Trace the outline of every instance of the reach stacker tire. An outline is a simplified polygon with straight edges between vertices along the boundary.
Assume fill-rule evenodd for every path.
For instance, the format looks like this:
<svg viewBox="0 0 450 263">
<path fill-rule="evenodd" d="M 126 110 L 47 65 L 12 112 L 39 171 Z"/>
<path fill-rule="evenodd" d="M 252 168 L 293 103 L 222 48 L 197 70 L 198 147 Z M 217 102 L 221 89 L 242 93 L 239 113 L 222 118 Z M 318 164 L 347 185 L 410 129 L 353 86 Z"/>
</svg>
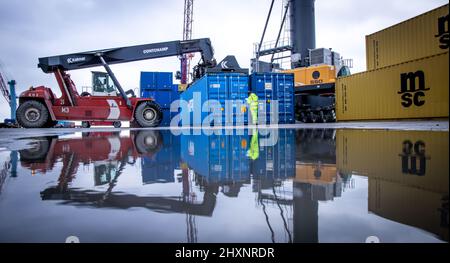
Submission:
<svg viewBox="0 0 450 263">
<path fill-rule="evenodd" d="M 135 144 L 137 149 L 139 153 L 144 154 L 155 153 L 161 147 L 163 143 L 163 139 L 161 133 L 157 130 L 148 130 L 146 131 L 139 131 L 135 139 Z"/>
<path fill-rule="evenodd" d="M 45 127 L 49 122 L 49 112 L 45 105 L 38 101 L 33 100 L 29 100 L 22 103 L 18 108 L 16 113 L 16 117 L 18 122 L 22 127 L 27 128 L 41 128 Z"/>
<path fill-rule="evenodd" d="M 159 126 L 162 120 L 163 116 L 162 110 L 161 109 L 159 105 L 152 101 L 147 101 L 149 102 L 142 103 L 136 108 L 135 115 L 135 119 L 139 125 L 140 126 L 145 128 L 150 127 L 155 127 Z"/>
</svg>

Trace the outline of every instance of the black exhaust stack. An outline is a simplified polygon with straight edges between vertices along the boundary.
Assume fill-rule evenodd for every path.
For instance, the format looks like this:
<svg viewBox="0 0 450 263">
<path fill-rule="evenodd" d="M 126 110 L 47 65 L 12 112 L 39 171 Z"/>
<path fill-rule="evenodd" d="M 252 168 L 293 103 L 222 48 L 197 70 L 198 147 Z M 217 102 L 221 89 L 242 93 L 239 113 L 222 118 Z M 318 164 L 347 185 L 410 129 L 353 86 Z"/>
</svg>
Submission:
<svg viewBox="0 0 450 263">
<path fill-rule="evenodd" d="M 315 30 L 315 0 L 290 0 L 290 27 L 291 31 L 292 53 L 292 68 L 305 67 L 310 65 L 309 58 L 309 49 L 316 49 Z"/>
</svg>

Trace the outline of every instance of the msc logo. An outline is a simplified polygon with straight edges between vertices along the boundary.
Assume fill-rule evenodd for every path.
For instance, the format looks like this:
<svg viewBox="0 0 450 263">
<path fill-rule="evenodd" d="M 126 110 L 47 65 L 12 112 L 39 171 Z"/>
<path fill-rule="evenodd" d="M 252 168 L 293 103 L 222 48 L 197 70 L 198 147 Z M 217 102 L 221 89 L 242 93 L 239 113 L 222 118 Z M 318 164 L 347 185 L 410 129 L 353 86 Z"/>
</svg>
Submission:
<svg viewBox="0 0 450 263">
<path fill-rule="evenodd" d="M 425 91 L 431 90 L 425 86 L 425 75 L 423 71 L 418 71 L 414 73 L 413 72 L 401 74 L 401 88 L 398 94 L 401 95 L 402 103 L 403 107 L 408 108 L 414 105 L 419 107 L 425 104 L 424 96 L 425 98 Z"/>
<path fill-rule="evenodd" d="M 446 16 L 438 18 L 438 34 L 434 36 L 439 39 L 439 43 L 440 43 L 439 47 L 442 49 L 448 49 L 450 44 L 449 29 L 448 25 L 449 21 L 449 15 Z"/>
<path fill-rule="evenodd" d="M 402 174 L 408 174 L 420 176 L 425 176 L 426 172 L 426 164 L 427 160 L 430 160 L 430 157 L 426 156 L 425 150 L 426 144 L 422 141 L 418 141 L 414 144 L 408 140 L 403 142 L 403 149 L 402 154 L 399 155 L 402 161 Z"/>
</svg>

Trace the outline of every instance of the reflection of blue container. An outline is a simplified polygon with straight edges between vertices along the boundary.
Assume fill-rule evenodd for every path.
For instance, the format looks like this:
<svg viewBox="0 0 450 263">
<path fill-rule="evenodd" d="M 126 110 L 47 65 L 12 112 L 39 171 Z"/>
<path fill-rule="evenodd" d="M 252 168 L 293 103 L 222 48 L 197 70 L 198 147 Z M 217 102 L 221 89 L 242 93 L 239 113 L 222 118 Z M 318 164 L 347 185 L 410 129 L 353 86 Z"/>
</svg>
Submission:
<svg viewBox="0 0 450 263">
<path fill-rule="evenodd" d="M 181 141 L 181 159 L 186 162 L 190 168 L 194 170 L 198 174 L 212 181 L 217 181 L 226 180 L 227 164 L 227 136 L 215 136 L 192 135 L 188 136 L 182 136 Z"/>
<path fill-rule="evenodd" d="M 296 154 L 295 145 L 295 130 L 271 130 L 272 133 L 278 131 L 278 140 L 273 142 L 277 143 L 273 146 L 262 147 L 260 144 L 260 151 L 259 158 L 253 162 L 252 169 L 252 174 L 258 179 L 270 181 L 278 179 L 284 180 L 286 179 L 295 177 Z M 264 138 L 260 137 L 260 142 Z"/>
<path fill-rule="evenodd" d="M 175 136 L 168 130 L 163 130 L 165 131 L 160 131 L 162 136 L 163 144 L 161 148 L 154 156 L 150 157 L 141 157 L 142 175 L 142 179 L 144 184 L 162 183 L 169 183 L 174 182 L 174 170 L 179 168 L 180 160 L 180 136 Z"/>
<path fill-rule="evenodd" d="M 250 142 L 251 138 L 247 135 L 242 135 L 238 136 L 237 135 L 233 136 L 230 136 L 229 145 L 229 152 L 230 156 L 229 160 L 230 164 L 230 177 L 235 181 L 246 181 L 250 179 L 249 177 L 250 173 L 249 160 L 247 156 L 248 148 L 249 150 Z"/>
<path fill-rule="evenodd" d="M 245 99 L 248 97 L 248 76 L 243 74 L 229 73 L 219 73 L 215 74 L 208 74 L 190 86 L 186 91 L 181 94 L 181 99 L 187 103 L 187 107 L 182 109 L 182 115 L 184 119 L 189 118 L 191 126 L 200 126 L 205 122 L 208 126 L 212 125 L 213 118 L 217 119 L 221 125 L 242 124 L 246 124 L 248 119 Z M 185 121 L 184 125 L 189 126 Z"/>
<path fill-rule="evenodd" d="M 266 122 L 270 123 L 270 110 L 271 112 L 270 104 L 273 100 L 278 101 L 278 123 L 282 124 L 291 123 L 295 123 L 294 110 L 295 105 L 294 102 L 294 74 L 274 73 L 255 73 L 250 76 L 250 90 L 258 96 L 260 105 L 259 109 L 260 111 L 265 109 L 266 115 Z"/>
<path fill-rule="evenodd" d="M 213 135 L 209 136 L 199 135 L 192 135 L 188 136 L 182 136 L 181 141 L 181 157 L 184 162 L 199 175 L 206 179 L 209 182 L 216 182 L 220 183 L 233 182 L 243 182 L 250 180 L 249 165 L 249 161 L 246 155 L 248 144 L 248 135 L 236 135 L 232 136 L 226 135 Z"/>
</svg>

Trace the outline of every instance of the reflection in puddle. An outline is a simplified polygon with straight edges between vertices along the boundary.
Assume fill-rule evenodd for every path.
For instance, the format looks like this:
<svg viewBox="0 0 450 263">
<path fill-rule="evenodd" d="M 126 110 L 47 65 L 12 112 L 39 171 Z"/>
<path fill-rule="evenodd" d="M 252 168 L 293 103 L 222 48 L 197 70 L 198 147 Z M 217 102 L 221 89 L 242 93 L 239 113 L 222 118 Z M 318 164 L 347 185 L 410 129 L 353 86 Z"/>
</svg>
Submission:
<svg viewBox="0 0 450 263">
<path fill-rule="evenodd" d="M 341 172 L 351 172 L 368 176 L 369 180 L 369 211 L 382 217 L 404 224 L 414 226 L 438 235 L 443 240 L 448 241 L 448 227 L 449 223 L 448 212 L 449 201 L 448 196 L 448 176 L 449 172 L 448 155 L 449 144 L 448 139 L 448 133 L 379 131 L 371 132 L 365 131 L 347 131 L 338 131 L 337 150 L 338 162 Z"/>
<path fill-rule="evenodd" d="M 235 131 L 229 135 L 173 135 L 168 131 L 140 130 L 127 133 L 86 133 L 70 136 L 33 138 L 29 149 L 9 152 L 1 166 L 0 219 L 0 241 L 60 242 L 68 236 L 75 233 L 92 242 L 364 242 L 368 236 L 377 236 L 383 242 L 429 242 L 448 241 L 448 132 L 410 132 L 343 130 L 265 130 Z M 17 223 L 23 230 L 17 234 Z"/>
</svg>

